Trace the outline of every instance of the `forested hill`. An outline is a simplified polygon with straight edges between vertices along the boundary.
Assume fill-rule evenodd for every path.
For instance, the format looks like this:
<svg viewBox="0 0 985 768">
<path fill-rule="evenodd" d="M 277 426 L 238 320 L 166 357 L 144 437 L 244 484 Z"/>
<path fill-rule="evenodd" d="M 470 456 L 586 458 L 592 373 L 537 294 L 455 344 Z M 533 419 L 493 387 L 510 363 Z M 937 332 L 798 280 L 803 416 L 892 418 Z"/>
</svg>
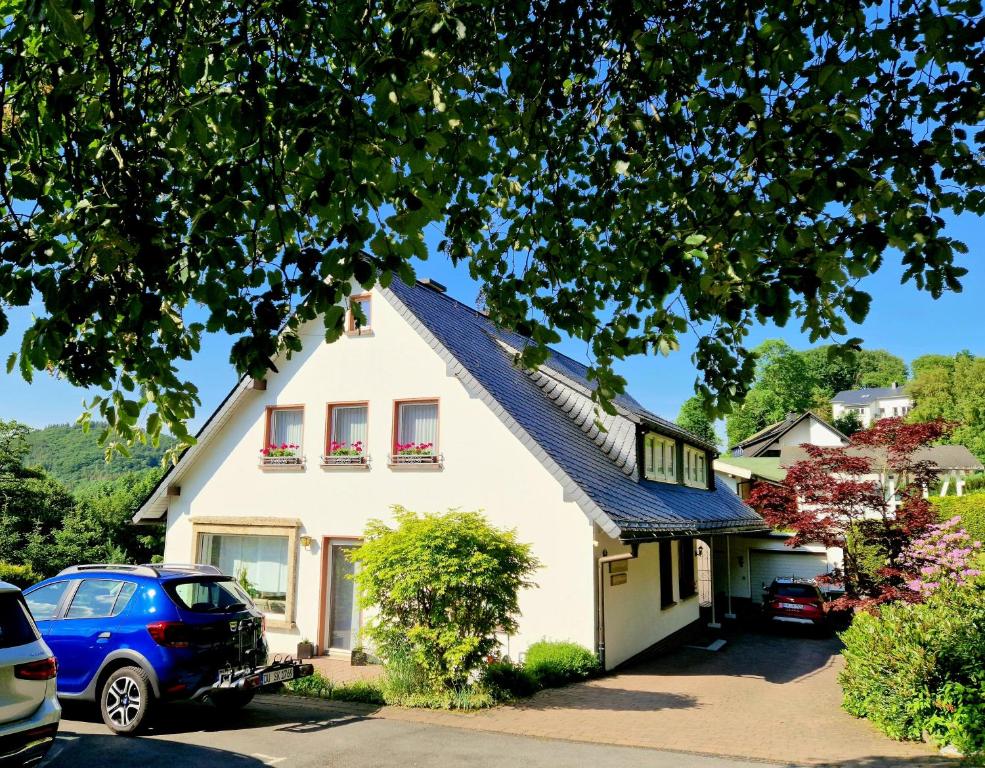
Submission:
<svg viewBox="0 0 985 768">
<path fill-rule="evenodd" d="M 159 448 L 137 444 L 130 449 L 131 457 L 115 455 L 108 464 L 105 460 L 104 451 L 97 439 L 103 425 L 93 424 L 89 432 L 85 433 L 78 425 L 60 424 L 32 431 L 26 436 L 32 450 L 25 464 L 43 466 L 48 473 L 71 490 L 89 482 L 109 479 L 124 473 L 160 466 L 162 454 L 174 441 L 162 435 Z"/>
</svg>

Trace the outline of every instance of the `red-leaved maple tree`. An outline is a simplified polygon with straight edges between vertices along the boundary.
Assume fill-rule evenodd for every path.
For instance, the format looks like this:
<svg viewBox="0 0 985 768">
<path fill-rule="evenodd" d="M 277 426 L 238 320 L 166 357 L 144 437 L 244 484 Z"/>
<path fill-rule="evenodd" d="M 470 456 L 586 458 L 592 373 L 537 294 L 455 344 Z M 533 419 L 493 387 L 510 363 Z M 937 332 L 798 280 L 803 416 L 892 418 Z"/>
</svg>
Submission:
<svg viewBox="0 0 985 768">
<path fill-rule="evenodd" d="M 774 529 L 792 532 L 786 543 L 793 548 L 808 543 L 819 543 L 844 549 L 843 569 L 818 580 L 843 583 L 847 594 L 833 606 L 846 607 L 912 598 L 912 591 L 906 590 L 899 560 L 904 547 L 936 520 L 935 511 L 923 493 L 936 482 L 940 468 L 927 458 L 925 449 L 948 434 L 954 425 L 944 422 L 908 423 L 897 417 L 880 420 L 868 429 L 854 434 L 846 447 L 801 446 L 807 457 L 788 466 L 784 485 L 756 483 L 748 501 Z M 878 560 L 878 567 L 870 567 L 873 557 Z"/>
</svg>

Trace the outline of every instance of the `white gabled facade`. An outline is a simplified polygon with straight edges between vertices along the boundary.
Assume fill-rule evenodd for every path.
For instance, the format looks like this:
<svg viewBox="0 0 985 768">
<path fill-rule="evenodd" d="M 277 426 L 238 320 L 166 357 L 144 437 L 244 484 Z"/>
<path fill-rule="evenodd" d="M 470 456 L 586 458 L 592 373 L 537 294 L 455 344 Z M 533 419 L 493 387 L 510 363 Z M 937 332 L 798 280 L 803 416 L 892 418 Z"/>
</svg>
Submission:
<svg viewBox="0 0 985 768">
<path fill-rule="evenodd" d="M 485 403 L 471 394 L 457 377 L 449 374 L 443 361 L 379 293 L 373 296 L 373 331 L 326 346 L 318 321 L 303 331 L 304 351 L 278 363 L 279 373 L 270 377 L 265 391 L 251 391 L 180 479 L 180 495 L 169 498 L 165 557 L 168 561 L 202 561 L 201 530 L 218 530 L 228 519 L 229 533 L 272 532 L 282 522 L 286 530 L 297 527 L 291 543 L 296 549 L 292 619 L 267 620 L 272 649 L 290 652 L 302 638 L 327 649 L 328 613 L 332 587 L 329 543 L 357 541 L 371 518 L 389 518 L 391 505 L 402 505 L 413 510 L 482 509 L 494 526 L 516 528 L 520 540 L 530 543 L 542 566 L 533 577 L 538 587 L 521 593 L 521 634 L 508 640 L 511 655 L 542 637 L 572 640 L 594 648 L 593 525 L 576 503 L 566 500 L 560 483 Z M 439 449 L 445 460 L 439 470 L 432 465 L 388 467 L 395 400 L 433 398 L 439 402 Z M 368 402 L 368 468 L 320 467 L 326 436 L 327 404 L 335 402 Z M 267 407 L 290 404 L 304 406 L 303 469 L 260 467 L 258 458 L 265 436 Z M 301 545 L 302 537 L 312 537 L 308 548 Z"/>
<path fill-rule="evenodd" d="M 293 652 L 298 642 L 308 639 L 321 652 L 343 655 L 360 641 L 356 632 L 337 634 L 336 625 L 350 628 L 363 618 L 351 608 L 352 582 L 344 578 L 343 547 L 357 545 L 369 519 L 391 519 L 394 504 L 416 511 L 482 510 L 493 526 L 516 529 L 519 540 L 530 543 L 540 566 L 532 578 L 537 586 L 521 591 L 518 633 L 501 639 L 505 653 L 517 660 L 531 643 L 543 639 L 570 640 L 597 649 L 599 576 L 606 594 L 606 667 L 612 668 L 699 619 L 697 595 L 681 594 L 681 546 L 674 542 L 671 571 L 660 571 L 660 545 L 643 544 L 615 578 L 597 563 L 599 557 L 628 551 L 612 522 L 388 291 L 370 294 L 371 328 L 325 345 L 320 320 L 302 329 L 303 351 L 276 361 L 278 371 L 262 383 L 243 381 L 205 427 L 197 445 L 190 449 L 136 516 L 143 523 L 162 517 L 166 525 L 165 561 L 212 562 L 229 572 L 249 560 L 242 572 L 261 607 L 266 607 L 268 638 L 273 652 Z M 392 465 L 396 402 L 421 400 L 437 403 L 437 463 Z M 366 406 L 365 465 L 324 465 L 332 404 L 358 404 Z M 287 407 L 302 413 L 301 465 L 264 465 L 259 452 L 278 428 L 271 421 L 271 410 Z M 672 580 L 661 590 L 661 572 Z M 545 396 L 543 408 L 557 407 Z"/>
</svg>

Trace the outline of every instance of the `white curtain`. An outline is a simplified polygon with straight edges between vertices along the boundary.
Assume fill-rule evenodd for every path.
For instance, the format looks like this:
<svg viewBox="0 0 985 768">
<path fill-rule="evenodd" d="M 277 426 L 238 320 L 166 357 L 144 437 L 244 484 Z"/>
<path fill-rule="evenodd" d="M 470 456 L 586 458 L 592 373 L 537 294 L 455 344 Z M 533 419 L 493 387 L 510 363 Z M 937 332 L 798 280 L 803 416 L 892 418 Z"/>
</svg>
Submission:
<svg viewBox="0 0 985 768">
<path fill-rule="evenodd" d="M 284 444 L 289 444 L 301 445 L 303 421 L 303 409 L 291 409 L 289 410 L 274 410 L 271 415 L 270 443 L 278 447 Z"/>
<path fill-rule="evenodd" d="M 238 580 L 245 574 L 246 578 L 261 598 L 286 599 L 287 586 L 288 538 L 284 536 L 270 536 L 203 534 L 202 545 L 203 559 L 217 567 L 226 575 Z"/>
<path fill-rule="evenodd" d="M 350 447 L 357 442 L 363 442 L 364 452 L 367 438 L 367 408 L 363 406 L 341 406 L 332 409 L 332 420 L 331 441 L 345 444 L 345 447 Z"/>
<path fill-rule="evenodd" d="M 400 405 L 398 434 L 397 443 L 425 443 L 436 444 L 437 432 L 438 408 L 437 403 L 409 403 Z"/>
</svg>

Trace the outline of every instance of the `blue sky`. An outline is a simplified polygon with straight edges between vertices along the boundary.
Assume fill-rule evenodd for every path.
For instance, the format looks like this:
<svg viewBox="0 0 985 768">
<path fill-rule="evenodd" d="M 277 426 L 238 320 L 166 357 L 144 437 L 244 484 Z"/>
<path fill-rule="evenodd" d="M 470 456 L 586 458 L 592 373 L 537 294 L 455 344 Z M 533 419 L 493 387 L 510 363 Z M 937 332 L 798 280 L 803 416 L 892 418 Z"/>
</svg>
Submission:
<svg viewBox="0 0 985 768">
<path fill-rule="evenodd" d="M 884 348 L 908 361 L 925 353 L 952 354 L 965 348 L 976 354 L 985 354 L 985 323 L 981 322 L 985 307 L 985 226 L 973 215 L 950 219 L 950 233 L 967 244 L 970 250 L 959 262 L 970 270 L 961 294 L 947 294 L 936 301 L 910 284 L 900 285 L 902 270 L 898 254 L 887 253 L 886 263 L 878 274 L 863 282 L 862 287 L 874 296 L 871 312 L 863 325 L 850 329 L 850 334 L 864 338 L 866 348 Z M 692 394 L 696 373 L 691 357 L 697 338 L 688 336 L 682 338 L 682 349 L 666 358 L 658 356 L 626 360 L 618 369 L 628 380 L 631 393 L 653 412 L 674 419 L 682 402 Z M 15 419 L 36 427 L 73 421 L 81 412 L 85 392 L 40 372 L 29 386 L 16 372 L 9 375 L 0 367 L 0 419 Z M 200 355 L 180 370 L 198 385 L 203 403 L 192 426 L 196 428 L 218 404 L 238 378 L 228 362 L 229 337 L 212 336 L 204 341 Z M 441 255 L 417 266 L 418 277 L 432 277 L 447 286 L 449 294 L 466 303 L 473 304 L 480 290 L 463 267 L 455 268 Z M 795 322 L 782 329 L 771 325 L 755 328 L 750 341 L 752 346 L 767 338 L 782 338 L 796 348 L 806 348 L 810 344 Z M 31 307 L 12 311 L 10 332 L 0 339 L 0 361 L 5 361 L 10 352 L 19 348 L 20 336 L 30 320 Z M 559 345 L 562 351 L 580 360 L 586 360 L 586 344 L 570 340 Z"/>
</svg>

